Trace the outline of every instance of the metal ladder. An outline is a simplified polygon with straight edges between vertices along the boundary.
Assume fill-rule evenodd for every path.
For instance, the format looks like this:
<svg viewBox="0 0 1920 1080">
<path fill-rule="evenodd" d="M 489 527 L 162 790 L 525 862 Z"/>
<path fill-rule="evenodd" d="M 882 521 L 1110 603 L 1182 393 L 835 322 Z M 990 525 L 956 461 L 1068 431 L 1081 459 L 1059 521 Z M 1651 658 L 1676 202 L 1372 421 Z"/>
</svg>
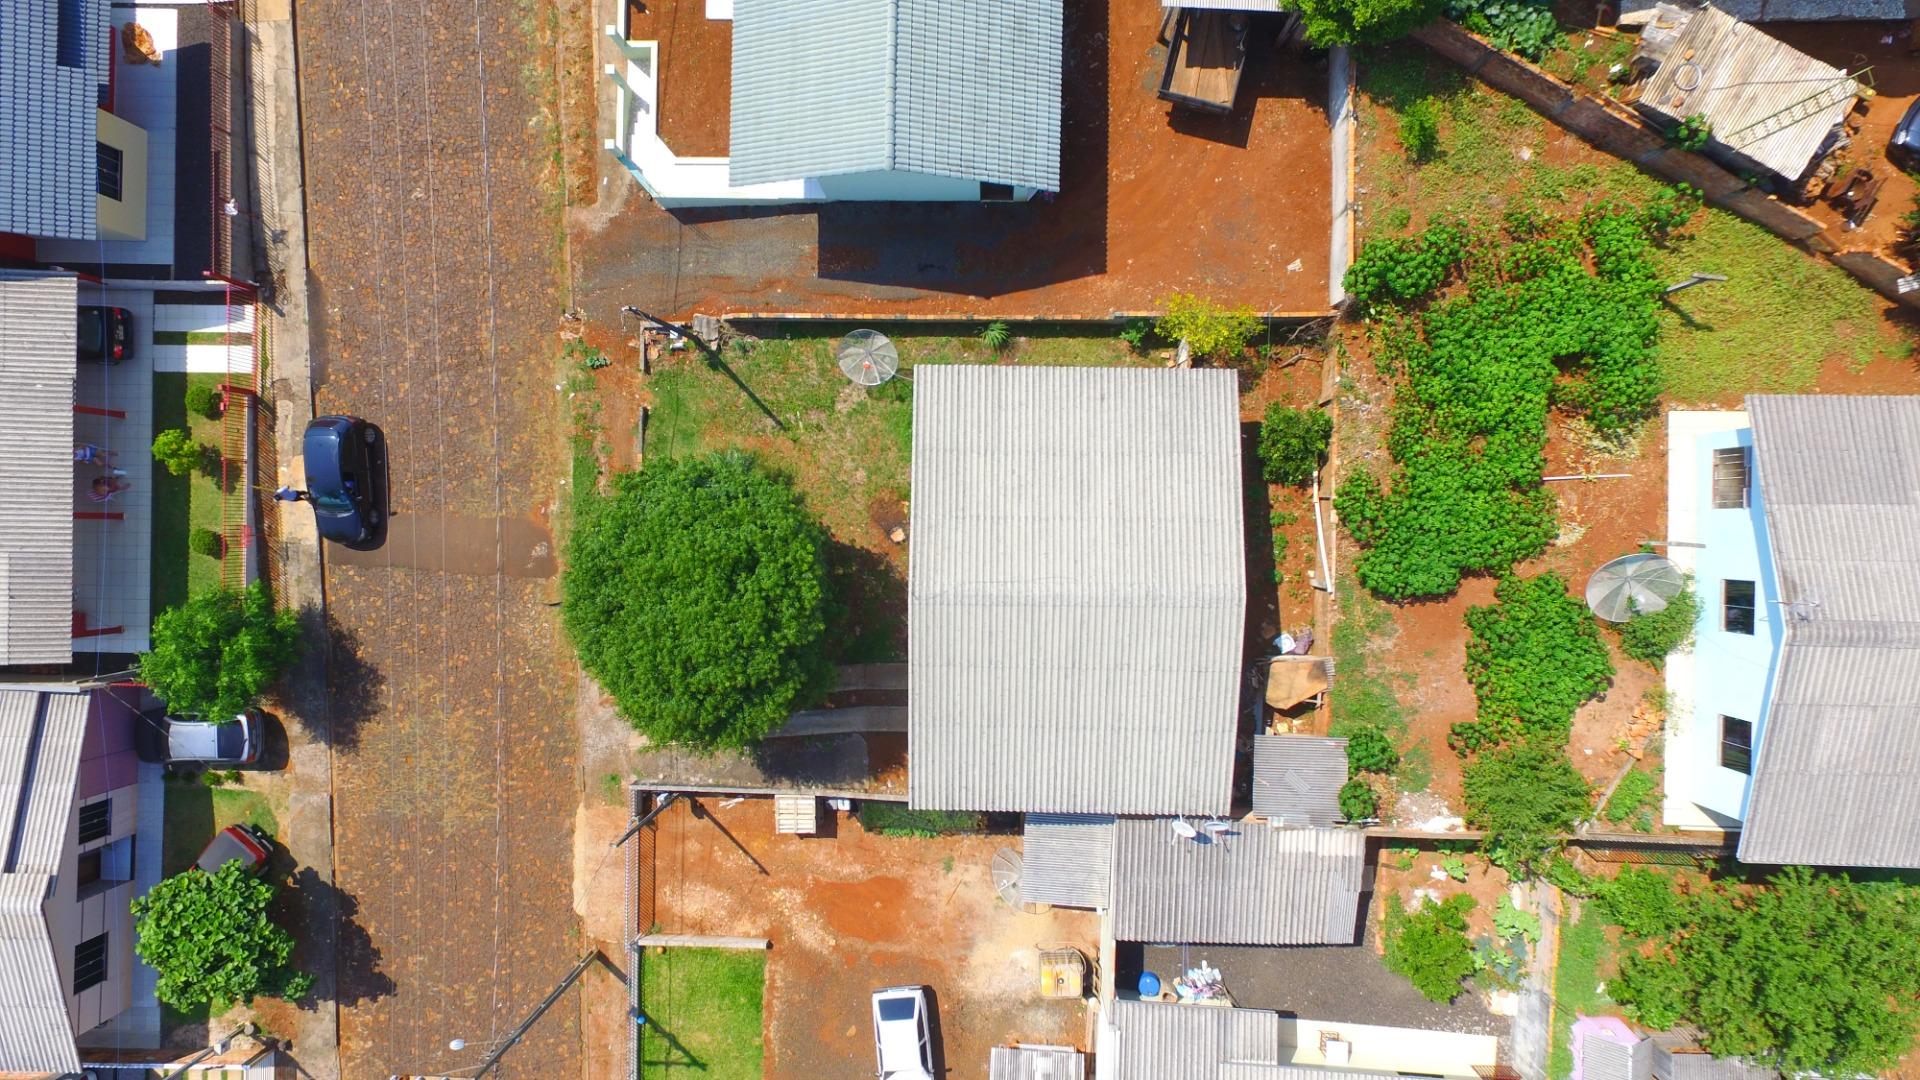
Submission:
<svg viewBox="0 0 1920 1080">
<path fill-rule="evenodd" d="M 1718 137 L 1718 141 L 1734 150 L 1742 148 L 1812 117 L 1829 108 L 1843 103 L 1858 94 L 1863 87 L 1871 88 L 1871 67 L 1866 67 L 1856 74 L 1844 76 L 1810 95 L 1731 133 Z"/>
</svg>

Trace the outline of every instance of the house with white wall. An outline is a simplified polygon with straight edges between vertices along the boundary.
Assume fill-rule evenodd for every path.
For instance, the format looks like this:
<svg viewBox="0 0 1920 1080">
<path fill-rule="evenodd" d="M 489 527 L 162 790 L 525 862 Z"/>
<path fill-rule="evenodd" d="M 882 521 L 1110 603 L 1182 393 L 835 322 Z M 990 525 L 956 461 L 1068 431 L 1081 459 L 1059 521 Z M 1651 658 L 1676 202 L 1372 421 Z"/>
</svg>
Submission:
<svg viewBox="0 0 1920 1080">
<path fill-rule="evenodd" d="M 1668 657 L 1664 821 L 1682 828 L 1738 830 L 1740 859 L 1750 863 L 1920 868 L 1920 725 L 1920 544 L 1920 397 L 1753 396 L 1742 411 L 1669 414 L 1668 556 L 1691 577 L 1701 605 L 1692 648 Z"/>
</svg>

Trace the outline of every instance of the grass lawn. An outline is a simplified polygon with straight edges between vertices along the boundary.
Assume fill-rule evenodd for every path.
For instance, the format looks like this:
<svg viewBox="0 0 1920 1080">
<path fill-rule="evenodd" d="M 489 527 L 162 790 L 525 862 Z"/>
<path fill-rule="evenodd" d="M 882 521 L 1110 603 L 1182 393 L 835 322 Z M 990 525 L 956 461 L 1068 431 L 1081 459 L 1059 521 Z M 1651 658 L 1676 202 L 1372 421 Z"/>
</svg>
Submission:
<svg viewBox="0 0 1920 1080">
<path fill-rule="evenodd" d="M 1376 647 L 1380 638 L 1394 631 L 1389 608 L 1348 577 L 1341 581 L 1341 615 L 1332 628 L 1332 650 L 1339 676 L 1329 693 L 1333 716 L 1328 733 L 1338 738 L 1358 728 L 1375 727 L 1390 735 L 1402 759 L 1394 780 L 1401 791 L 1424 792 L 1431 782 L 1433 748 L 1422 742 L 1408 744 L 1408 712 L 1399 695 L 1413 683 L 1413 676 L 1389 666 L 1390 651 Z"/>
<path fill-rule="evenodd" d="M 1555 1006 L 1548 1074 L 1556 1080 L 1570 1075 L 1573 1065 L 1570 1036 L 1576 1013 L 1595 1014 L 1613 1003 L 1600 988 L 1603 964 L 1611 955 L 1604 922 L 1595 903 L 1584 902 L 1579 920 L 1561 925 L 1554 983 Z"/>
<path fill-rule="evenodd" d="M 704 1080 L 757 1080 L 762 1074 L 763 1047 L 762 1006 L 766 955 L 764 951 L 674 947 L 663 950 L 647 949 L 640 962 L 641 1006 L 650 1022 L 641 1029 L 639 1059 L 641 1080 L 667 1080 L 697 1076 Z"/>
<path fill-rule="evenodd" d="M 198 472 L 178 478 L 156 464 L 153 471 L 154 497 L 150 601 L 155 614 L 219 585 L 220 560 L 189 551 L 188 536 L 194 526 L 218 531 L 222 523 L 222 496 L 217 478 Z M 153 431 L 186 427 L 197 441 L 216 448 L 220 442 L 220 421 L 188 414 L 184 403 L 188 386 L 197 383 L 216 388 L 224 377 L 217 374 L 154 373 Z"/>
</svg>

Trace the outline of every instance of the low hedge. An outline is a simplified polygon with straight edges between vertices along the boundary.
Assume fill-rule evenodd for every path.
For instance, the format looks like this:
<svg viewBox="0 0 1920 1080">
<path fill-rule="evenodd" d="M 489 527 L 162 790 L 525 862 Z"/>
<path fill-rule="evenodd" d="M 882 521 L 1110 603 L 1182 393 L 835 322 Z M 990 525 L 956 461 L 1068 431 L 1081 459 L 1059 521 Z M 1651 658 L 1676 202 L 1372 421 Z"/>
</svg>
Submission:
<svg viewBox="0 0 1920 1080">
<path fill-rule="evenodd" d="M 868 832 L 886 836 L 924 838 L 982 832 L 985 824 L 984 816 L 978 813 L 911 809 L 903 804 L 877 801 L 863 801 L 859 807 L 858 818 Z"/>
</svg>

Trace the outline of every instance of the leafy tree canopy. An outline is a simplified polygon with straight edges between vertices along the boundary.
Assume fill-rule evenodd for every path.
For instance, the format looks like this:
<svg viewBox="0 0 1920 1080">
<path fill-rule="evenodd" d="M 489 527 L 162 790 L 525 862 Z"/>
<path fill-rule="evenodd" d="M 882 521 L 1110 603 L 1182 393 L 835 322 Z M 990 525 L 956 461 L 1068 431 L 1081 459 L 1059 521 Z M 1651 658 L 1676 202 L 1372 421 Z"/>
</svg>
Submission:
<svg viewBox="0 0 1920 1080">
<path fill-rule="evenodd" d="M 1920 889 L 1891 882 L 1864 882 L 1790 866 L 1756 891 L 1722 883 L 1682 899 L 1677 934 L 1653 955 L 1629 955 L 1607 989 L 1637 1020 L 1659 1029 L 1685 1019 L 1701 1028 L 1710 1052 L 1771 1063 L 1785 1072 L 1844 1076 L 1886 1073 L 1911 1049 L 1920 1015 Z"/>
<path fill-rule="evenodd" d="M 1459 993 L 1462 981 L 1477 969 L 1472 947 L 1466 935 L 1466 913 L 1476 906 L 1472 897 L 1462 892 L 1440 903 L 1425 903 L 1409 914 L 1397 895 L 1390 900 L 1385 929 L 1384 962 L 1389 969 L 1407 978 L 1422 995 L 1435 1002 L 1448 1003 Z"/>
<path fill-rule="evenodd" d="M 1331 415 L 1323 410 L 1292 408 L 1273 402 L 1266 411 L 1259 435 L 1258 452 L 1263 464 L 1264 479 L 1270 483 L 1301 485 L 1308 483 L 1326 455 L 1331 440 L 1332 422 Z"/>
<path fill-rule="evenodd" d="M 1186 340 L 1192 353 L 1198 357 L 1232 358 L 1241 353 L 1261 327 L 1261 322 L 1250 306 L 1228 309 L 1210 300 L 1183 293 L 1162 298 L 1164 313 L 1155 323 L 1155 333 L 1170 341 Z"/>
<path fill-rule="evenodd" d="M 294 943 L 290 934 L 267 917 L 275 892 L 274 886 L 254 876 L 239 860 L 232 860 L 212 875 L 196 868 L 163 880 L 131 905 L 137 933 L 136 953 L 158 973 L 156 993 L 161 1001 L 183 1010 L 205 1003 L 249 1002 L 261 994 L 297 1000 L 311 990 L 312 976 L 288 968 Z"/>
<path fill-rule="evenodd" d="M 833 678 L 824 635 L 829 601 L 823 551 L 828 538 L 789 483 L 761 468 L 747 454 L 725 453 L 690 459 L 667 459 L 615 478 L 611 495 L 585 497 L 569 547 L 563 586 L 563 620 L 583 665 L 615 699 L 626 718 L 652 740 L 706 749 L 745 748 L 782 725 L 793 708 L 823 696 Z"/>
<path fill-rule="evenodd" d="M 1491 860 L 1516 877 L 1526 875 L 1557 849 L 1558 839 L 1586 813 L 1589 805 L 1590 789 L 1559 747 L 1540 740 L 1524 739 L 1478 755 L 1464 770 L 1464 795 L 1467 823 L 1488 833 L 1483 846 Z"/>
<path fill-rule="evenodd" d="M 212 720 L 226 719 L 251 706 L 294 657 L 299 637 L 298 618 L 293 612 L 277 610 L 263 583 L 257 582 L 242 591 L 221 589 L 199 594 L 153 618 L 150 651 L 138 657 L 140 678 L 175 712 L 197 712 Z"/>
</svg>

